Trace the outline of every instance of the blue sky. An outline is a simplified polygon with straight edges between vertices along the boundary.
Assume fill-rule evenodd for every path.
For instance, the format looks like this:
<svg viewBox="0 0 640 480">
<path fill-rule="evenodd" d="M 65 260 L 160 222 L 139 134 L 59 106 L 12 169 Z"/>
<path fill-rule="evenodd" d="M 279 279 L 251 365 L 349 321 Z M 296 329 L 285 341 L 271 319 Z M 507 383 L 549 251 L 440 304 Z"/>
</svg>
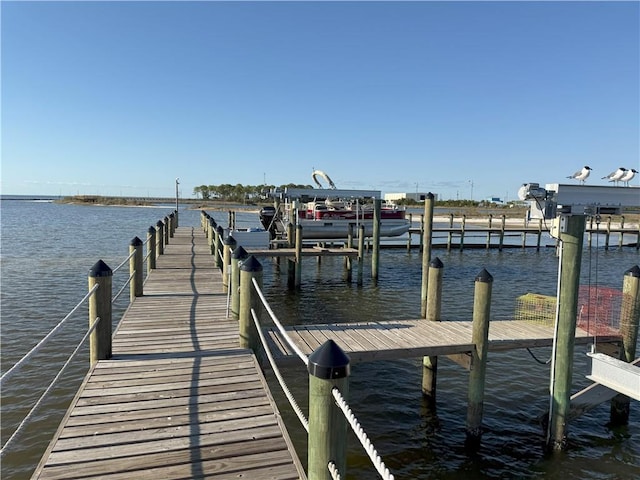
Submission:
<svg viewBox="0 0 640 480">
<path fill-rule="evenodd" d="M 172 196 L 179 176 L 181 197 L 190 197 L 197 185 L 311 183 L 312 167 L 326 171 L 339 188 L 379 189 L 384 192 L 431 191 L 445 198 L 514 197 L 522 182 L 560 183 L 585 164 L 594 168 L 588 184 L 605 184 L 601 177 L 621 166 L 640 170 L 640 3 L 634 2 L 2 2 L 1 6 L 2 38 L 2 194 L 79 194 Z"/>
</svg>

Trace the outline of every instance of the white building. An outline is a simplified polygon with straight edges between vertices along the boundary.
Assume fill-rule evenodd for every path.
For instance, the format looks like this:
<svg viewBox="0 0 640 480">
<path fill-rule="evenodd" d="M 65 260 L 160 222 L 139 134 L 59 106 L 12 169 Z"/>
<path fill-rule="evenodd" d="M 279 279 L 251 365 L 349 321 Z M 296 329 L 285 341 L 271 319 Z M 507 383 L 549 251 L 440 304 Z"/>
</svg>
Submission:
<svg viewBox="0 0 640 480">
<path fill-rule="evenodd" d="M 424 202 L 428 193 L 429 192 L 405 192 L 401 193 L 384 193 L 384 201 L 396 202 L 400 200 L 411 200 L 419 202 Z M 433 194 L 434 196 L 434 201 L 438 198 L 437 194 Z"/>
</svg>

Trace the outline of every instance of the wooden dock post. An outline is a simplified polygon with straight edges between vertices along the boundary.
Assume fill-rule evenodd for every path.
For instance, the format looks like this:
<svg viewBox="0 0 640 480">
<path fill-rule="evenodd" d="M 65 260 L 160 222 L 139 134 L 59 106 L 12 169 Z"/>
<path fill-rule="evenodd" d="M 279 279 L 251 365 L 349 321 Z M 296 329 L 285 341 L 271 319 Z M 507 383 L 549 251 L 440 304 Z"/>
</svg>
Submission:
<svg viewBox="0 0 640 480">
<path fill-rule="evenodd" d="M 218 225 L 216 229 L 215 240 L 216 246 L 215 259 L 215 264 L 219 269 L 223 270 L 223 257 L 224 253 L 223 246 L 224 231 L 222 226 Z"/>
<path fill-rule="evenodd" d="M 259 261 L 253 256 L 249 256 L 240 266 L 239 325 L 240 347 L 252 349 L 255 352 L 260 342 L 258 336 L 251 313 L 252 308 L 258 316 L 260 301 L 258 295 L 254 292 L 254 288 L 252 280 L 255 278 L 259 286 L 262 287 L 263 268 Z"/>
<path fill-rule="evenodd" d="M 411 230 L 413 223 L 413 217 L 412 213 L 409 213 L 409 227 L 410 229 L 408 233 L 407 247 L 407 251 L 410 251 L 412 246 L 412 237 Z"/>
<path fill-rule="evenodd" d="M 432 321 L 441 321 L 442 289 L 442 281 L 443 265 L 440 259 L 436 257 L 429 263 L 429 272 L 428 289 L 426 305 L 426 312 L 425 319 Z M 422 392 L 430 404 L 434 405 L 436 400 L 437 368 L 438 356 L 424 356 L 423 361 Z"/>
<path fill-rule="evenodd" d="M 308 480 L 331 480 L 331 476 L 327 467 L 331 460 L 340 472 L 341 478 L 346 478 L 346 455 L 347 421 L 335 402 L 332 392 L 334 388 L 338 389 L 344 399 L 348 401 L 348 378 L 350 374 L 350 366 L 348 357 L 333 340 L 328 340 L 309 356 L 308 370 L 309 374 L 309 414 L 308 453 Z"/>
<path fill-rule="evenodd" d="M 471 367 L 469 375 L 468 406 L 466 426 L 466 437 L 465 446 L 473 450 L 479 448 L 482 432 L 482 422 L 486 367 L 490 318 L 491 297 L 493 278 L 484 268 L 475 279 L 475 286 L 472 331 L 472 341 L 474 348 L 471 353 Z"/>
<path fill-rule="evenodd" d="M 466 214 L 462 215 L 460 232 L 459 249 L 461 251 L 463 251 L 464 247 L 464 239 L 466 223 Z"/>
<path fill-rule="evenodd" d="M 610 238 L 611 232 L 611 225 L 612 217 L 608 216 L 606 227 L 605 242 L 605 250 L 609 249 Z"/>
<path fill-rule="evenodd" d="M 169 216 L 169 235 L 172 239 L 174 236 L 174 235 L 176 227 L 175 222 L 176 224 L 175 215 L 176 214 L 172 213 Z"/>
<path fill-rule="evenodd" d="M 381 210 L 381 199 L 374 199 L 374 203 L 373 230 L 373 240 L 372 263 L 372 280 L 377 281 L 379 274 L 380 243 Z"/>
<path fill-rule="evenodd" d="M 164 216 L 164 244 L 167 245 L 169 244 L 169 239 L 170 221 L 168 216 Z"/>
<path fill-rule="evenodd" d="M 207 239 L 211 254 L 214 255 L 216 254 L 215 248 L 216 246 L 215 239 L 215 235 L 217 227 L 215 220 L 210 216 L 207 221 L 207 232 L 208 230 Z"/>
<path fill-rule="evenodd" d="M 490 213 L 488 219 L 488 227 L 486 243 L 486 249 L 488 249 L 490 248 L 491 238 L 491 232 L 490 230 L 492 227 L 493 214 Z"/>
<path fill-rule="evenodd" d="M 157 231 L 157 255 L 159 258 L 159 256 L 164 254 L 164 226 L 163 222 L 160 220 L 156 223 Z"/>
<path fill-rule="evenodd" d="M 303 235 L 302 230 L 302 225 L 298 224 L 296 227 L 295 242 L 295 278 L 294 285 L 295 289 L 299 289 L 301 287 L 302 267 L 302 239 Z"/>
<path fill-rule="evenodd" d="M 358 235 L 358 256 L 357 279 L 357 285 L 361 286 L 363 283 L 364 256 L 365 236 L 365 228 L 363 224 L 359 224 Z"/>
<path fill-rule="evenodd" d="M 152 226 L 148 228 L 147 237 L 147 249 L 148 253 L 147 260 L 147 273 L 149 274 L 152 270 L 156 268 L 156 229 Z"/>
<path fill-rule="evenodd" d="M 232 235 L 228 235 L 223 241 L 223 258 L 222 275 L 223 291 L 228 292 L 230 276 L 231 256 L 232 251 L 236 248 L 237 242 Z"/>
<path fill-rule="evenodd" d="M 240 245 L 234 249 L 231 255 L 231 265 L 230 288 L 231 294 L 230 309 L 234 318 L 238 318 L 239 312 L 240 294 L 239 290 L 240 286 L 240 272 L 239 268 L 241 262 L 247 259 L 249 255 L 245 249 Z"/>
<path fill-rule="evenodd" d="M 90 363 L 92 367 L 97 361 L 111 358 L 112 354 L 112 305 L 111 301 L 112 295 L 112 277 L 113 273 L 110 267 L 100 260 L 89 270 L 88 283 L 89 290 L 93 289 L 97 283 L 99 286 L 95 293 L 89 297 L 89 328 L 91 328 L 98 317 L 100 319 L 99 323 L 90 335 Z"/>
<path fill-rule="evenodd" d="M 638 337 L 638 332 L 640 320 L 640 267 L 637 265 L 626 271 L 623 283 L 623 294 L 620 318 L 620 331 L 622 338 L 622 342 L 620 352 L 620 359 L 628 363 L 634 362 L 636 354 L 636 345 Z M 614 397 L 611 401 L 610 420 L 612 425 L 624 425 L 628 424 L 630 412 L 630 401 L 629 397 L 619 394 Z"/>
<path fill-rule="evenodd" d="M 449 228 L 450 230 L 448 234 L 447 245 L 447 250 L 449 251 L 451 250 L 453 233 L 452 231 L 454 222 L 454 217 L 453 213 L 449 213 Z"/>
<path fill-rule="evenodd" d="M 560 285 L 558 297 L 559 304 L 555 350 L 552 354 L 550 415 L 549 430 L 547 438 L 547 447 L 554 451 L 562 451 L 566 445 L 566 431 L 571 399 L 573 364 L 580 270 L 585 222 L 585 215 L 573 215 L 558 218 L 562 226 L 560 235 Z"/>
<path fill-rule="evenodd" d="M 130 285 L 130 301 L 133 302 L 135 298 L 143 295 L 143 242 L 136 236 L 130 241 L 129 255 L 133 254 L 129 260 L 129 269 L 131 278 Z"/>
<path fill-rule="evenodd" d="M 421 295 L 421 314 L 422 318 L 426 318 L 427 310 L 427 298 L 429 275 L 429 266 L 431 258 L 433 225 L 434 201 L 434 196 L 430 191 L 425 198 L 425 202 L 423 220 L 423 233 L 421 238 L 422 250 L 422 272 Z"/>
<path fill-rule="evenodd" d="M 503 213 L 503 215 L 501 215 L 501 224 L 499 238 L 499 251 L 502 251 L 504 243 L 505 232 L 506 222 L 506 217 Z"/>
<path fill-rule="evenodd" d="M 619 243 L 619 247 L 620 249 L 623 245 L 624 228 L 625 218 L 624 216 L 621 216 L 620 223 Z"/>
</svg>

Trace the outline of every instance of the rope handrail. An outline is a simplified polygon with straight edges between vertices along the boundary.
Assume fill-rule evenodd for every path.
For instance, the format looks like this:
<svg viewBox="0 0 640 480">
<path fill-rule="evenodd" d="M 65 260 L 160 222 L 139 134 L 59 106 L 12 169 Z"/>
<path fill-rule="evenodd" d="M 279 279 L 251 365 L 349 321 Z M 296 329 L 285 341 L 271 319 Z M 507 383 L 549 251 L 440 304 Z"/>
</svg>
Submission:
<svg viewBox="0 0 640 480">
<path fill-rule="evenodd" d="M 251 309 L 251 314 L 258 333 L 265 352 L 276 377 L 283 391 L 294 411 L 298 417 L 302 425 L 308 433 L 309 430 L 309 424 L 307 419 L 291 393 L 284 380 L 268 346 L 262 330 L 261 326 L 254 309 Z"/>
<path fill-rule="evenodd" d="M 136 253 L 136 252 L 134 249 L 125 260 L 115 268 L 112 271 L 113 275 L 114 274 L 130 260 Z"/>
<path fill-rule="evenodd" d="M 393 480 L 394 477 L 384 463 L 362 427 L 337 387 L 333 387 L 332 393 L 337 405 L 341 410 L 372 462 L 377 471 L 384 480 Z"/>
<path fill-rule="evenodd" d="M 100 317 L 96 317 L 96 319 L 81 340 L 72 353 L 37 401 L 15 430 L 11 436 L 5 443 L 0 450 L 0 457 L 6 452 L 7 448 L 14 440 L 30 419 L 61 376 L 62 374 L 71 362 L 87 339 L 95 329 L 100 321 Z"/>
<path fill-rule="evenodd" d="M 80 306 L 90 298 L 95 292 L 99 288 L 99 284 L 95 284 L 82 299 L 62 320 L 25 355 L 0 377 L 0 385 L 6 379 L 29 358 L 47 342 L 51 337 L 77 310 Z"/>
<path fill-rule="evenodd" d="M 125 282 L 123 286 L 121 288 L 112 299 L 111 301 L 112 305 L 119 297 L 123 292 L 128 285 L 130 284 L 133 279 L 135 275 L 136 271 L 134 270 Z"/>
<path fill-rule="evenodd" d="M 286 342 L 304 363 L 307 367 L 309 361 L 307 356 L 295 345 L 286 331 L 278 319 L 268 303 L 255 278 L 252 278 L 252 282 L 255 289 L 264 307 L 267 311 L 273 322 L 283 336 Z"/>
<path fill-rule="evenodd" d="M 333 461 L 329 461 L 327 467 L 331 476 L 333 480 L 341 480 L 341 476 L 339 472 L 337 467 Z"/>
</svg>

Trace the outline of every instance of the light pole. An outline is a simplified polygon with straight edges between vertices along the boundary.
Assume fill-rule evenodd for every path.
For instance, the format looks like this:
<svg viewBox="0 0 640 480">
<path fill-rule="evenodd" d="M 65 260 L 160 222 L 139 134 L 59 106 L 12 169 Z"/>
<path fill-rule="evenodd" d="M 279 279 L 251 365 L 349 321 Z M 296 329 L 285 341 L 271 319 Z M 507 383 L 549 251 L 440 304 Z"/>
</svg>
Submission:
<svg viewBox="0 0 640 480">
<path fill-rule="evenodd" d="M 474 185 L 473 180 L 469 180 L 470 185 L 470 189 L 471 199 L 473 202 L 473 189 Z"/>
</svg>

